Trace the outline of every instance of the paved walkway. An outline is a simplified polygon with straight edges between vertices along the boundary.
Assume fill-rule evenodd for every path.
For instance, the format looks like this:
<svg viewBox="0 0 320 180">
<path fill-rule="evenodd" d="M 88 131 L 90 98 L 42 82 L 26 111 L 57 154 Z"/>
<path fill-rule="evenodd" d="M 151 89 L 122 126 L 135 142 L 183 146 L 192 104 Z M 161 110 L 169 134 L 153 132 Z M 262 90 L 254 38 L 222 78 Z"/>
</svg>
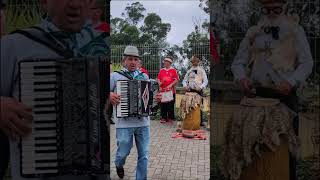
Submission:
<svg viewBox="0 0 320 180">
<path fill-rule="evenodd" d="M 148 179 L 153 180 L 208 180 L 210 172 L 210 156 L 209 135 L 209 131 L 207 131 L 207 140 L 174 139 L 170 137 L 174 131 L 175 133 L 176 125 L 160 124 L 159 121 L 151 121 L 151 140 L 150 155 L 148 169 Z M 125 173 L 124 180 L 135 180 L 135 171 L 137 155 L 136 149 L 134 145 L 124 167 Z M 114 162 L 116 149 L 115 132 L 115 128 L 113 124 L 111 127 L 111 179 L 115 180 L 119 179 L 116 173 Z"/>
</svg>

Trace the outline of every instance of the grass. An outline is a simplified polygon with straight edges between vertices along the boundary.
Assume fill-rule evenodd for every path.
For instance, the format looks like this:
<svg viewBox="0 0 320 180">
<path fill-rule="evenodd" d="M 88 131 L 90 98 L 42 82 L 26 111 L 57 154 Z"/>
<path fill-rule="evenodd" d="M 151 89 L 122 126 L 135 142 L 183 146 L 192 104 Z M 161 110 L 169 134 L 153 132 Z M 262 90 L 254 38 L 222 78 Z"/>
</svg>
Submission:
<svg viewBox="0 0 320 180">
<path fill-rule="evenodd" d="M 22 4 L 18 5 L 14 5 L 16 6 L 11 5 L 7 6 L 6 11 L 6 33 L 12 32 L 13 31 L 17 29 L 21 29 L 29 27 L 38 24 L 41 20 L 41 14 L 40 9 L 35 6 L 31 7 L 30 5 L 26 4 Z"/>
</svg>

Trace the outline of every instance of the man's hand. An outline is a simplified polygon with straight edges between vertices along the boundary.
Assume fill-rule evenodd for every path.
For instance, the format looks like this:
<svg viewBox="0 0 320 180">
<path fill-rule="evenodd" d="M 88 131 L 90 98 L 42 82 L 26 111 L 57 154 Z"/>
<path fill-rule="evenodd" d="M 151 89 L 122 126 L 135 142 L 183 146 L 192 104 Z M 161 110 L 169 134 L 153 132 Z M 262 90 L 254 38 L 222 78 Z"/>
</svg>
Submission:
<svg viewBox="0 0 320 180">
<path fill-rule="evenodd" d="M 184 86 L 184 90 L 187 92 L 191 90 L 190 89 L 187 85 L 185 88 Z"/>
<path fill-rule="evenodd" d="M 110 100 L 111 104 L 115 106 L 116 105 L 120 103 L 120 96 L 117 94 L 113 92 L 110 92 Z"/>
<path fill-rule="evenodd" d="M 291 92 L 293 88 L 293 87 L 290 83 L 286 81 L 282 81 L 276 88 L 281 94 L 285 95 L 289 95 Z"/>
<path fill-rule="evenodd" d="M 241 88 L 245 95 L 245 96 L 249 97 L 253 97 L 255 96 L 253 92 L 252 91 L 252 84 L 250 80 L 246 78 L 240 80 L 240 84 Z"/>
<path fill-rule="evenodd" d="M 32 125 L 31 123 L 33 119 L 32 113 L 32 109 L 14 99 L 14 98 L 5 97 L 1 97 L 1 109 L 0 113 L 1 115 L 0 124 L 0 128 L 9 138 L 14 139 L 18 139 L 19 136 L 27 136 L 32 130 Z"/>
</svg>

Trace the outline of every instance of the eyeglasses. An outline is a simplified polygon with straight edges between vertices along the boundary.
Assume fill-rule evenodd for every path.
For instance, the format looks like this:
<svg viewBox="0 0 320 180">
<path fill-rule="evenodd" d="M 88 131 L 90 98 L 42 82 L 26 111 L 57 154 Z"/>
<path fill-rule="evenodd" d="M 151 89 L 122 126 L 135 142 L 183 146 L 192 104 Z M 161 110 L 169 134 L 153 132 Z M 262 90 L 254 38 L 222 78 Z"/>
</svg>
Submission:
<svg viewBox="0 0 320 180">
<path fill-rule="evenodd" d="M 262 13 L 266 15 L 266 14 L 270 14 L 272 10 L 273 13 L 278 15 L 282 13 L 283 9 L 282 7 L 262 7 L 261 10 Z"/>
</svg>

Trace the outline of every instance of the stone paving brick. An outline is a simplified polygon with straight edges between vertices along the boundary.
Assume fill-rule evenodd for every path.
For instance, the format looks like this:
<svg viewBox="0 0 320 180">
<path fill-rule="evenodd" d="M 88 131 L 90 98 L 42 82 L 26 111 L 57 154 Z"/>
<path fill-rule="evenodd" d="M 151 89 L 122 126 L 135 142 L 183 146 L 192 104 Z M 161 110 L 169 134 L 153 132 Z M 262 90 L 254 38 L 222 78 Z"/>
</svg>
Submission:
<svg viewBox="0 0 320 180">
<path fill-rule="evenodd" d="M 150 158 L 149 156 L 148 171 L 148 180 L 155 180 L 208 180 L 210 172 L 210 164 L 209 132 L 207 132 L 208 139 L 203 141 L 186 139 L 172 139 L 171 135 L 175 130 L 176 126 L 172 126 L 160 124 L 159 121 L 151 121 Z M 133 147 L 124 167 L 125 172 L 125 176 L 123 180 L 135 180 L 137 156 L 137 151 L 134 143 Z M 115 127 L 111 125 L 111 174 L 110 176 L 112 180 L 119 180 L 119 179 L 116 173 L 115 166 L 113 162 L 115 157 L 116 150 Z"/>
</svg>

